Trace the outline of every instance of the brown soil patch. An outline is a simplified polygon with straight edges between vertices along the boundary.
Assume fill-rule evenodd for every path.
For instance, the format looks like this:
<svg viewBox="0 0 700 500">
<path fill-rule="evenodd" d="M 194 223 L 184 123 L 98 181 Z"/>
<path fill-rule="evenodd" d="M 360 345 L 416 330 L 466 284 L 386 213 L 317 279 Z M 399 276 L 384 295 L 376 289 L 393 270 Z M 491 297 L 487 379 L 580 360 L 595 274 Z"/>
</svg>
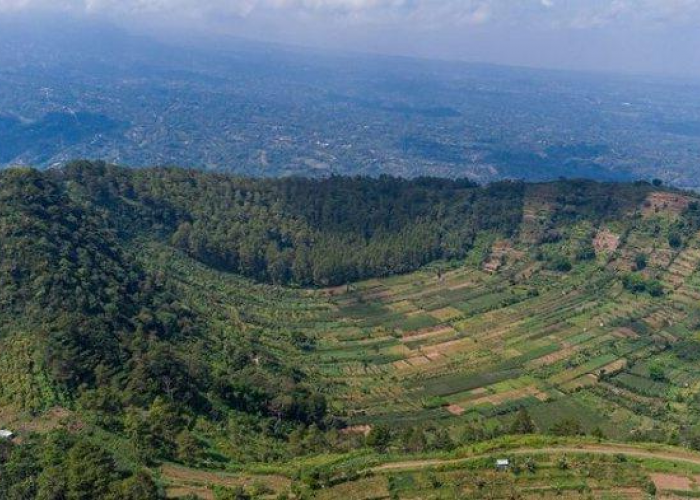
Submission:
<svg viewBox="0 0 700 500">
<path fill-rule="evenodd" d="M 689 477 L 670 474 L 660 473 L 652 473 L 651 478 L 658 490 L 692 491 L 693 482 Z"/>
<path fill-rule="evenodd" d="M 341 430 L 340 434 L 346 435 L 359 434 L 366 436 L 369 434 L 373 427 L 369 425 L 357 425 L 353 426 L 347 427 Z"/>
<path fill-rule="evenodd" d="M 475 344 L 474 340 L 470 338 L 464 338 L 460 339 L 457 339 L 426 347 L 421 350 L 427 355 L 431 353 L 452 354 L 469 349 L 473 348 Z"/>
<path fill-rule="evenodd" d="M 459 416 L 465 413 L 465 409 L 458 405 L 454 404 L 450 404 L 450 405 L 446 407 L 446 410 L 453 415 L 458 416 Z"/>
<path fill-rule="evenodd" d="M 496 242 L 493 244 L 489 258 L 483 264 L 483 270 L 490 273 L 494 273 L 499 270 L 506 261 L 512 261 L 521 259 L 524 255 L 523 253 L 513 249 L 511 242 L 505 240 Z"/>
<path fill-rule="evenodd" d="M 494 405 L 498 405 L 508 401 L 511 401 L 524 398 L 531 395 L 541 401 L 547 400 L 547 395 L 534 386 L 529 386 L 523 388 L 504 392 L 497 394 L 490 395 L 476 399 L 470 402 L 470 404 L 477 405 L 486 403 L 490 403 Z"/>
<path fill-rule="evenodd" d="M 418 330 L 413 332 L 409 332 L 403 335 L 401 339 L 402 342 L 410 342 L 438 336 L 445 334 L 452 333 L 456 333 L 454 329 L 450 326 L 443 326 L 445 325 Z"/>
<path fill-rule="evenodd" d="M 595 375 L 589 374 L 577 378 L 567 383 L 563 384 L 560 388 L 566 391 L 573 391 L 585 387 L 589 387 L 597 383 L 598 379 Z"/>
<path fill-rule="evenodd" d="M 614 252 L 618 248 L 620 240 L 620 236 L 612 232 L 607 229 L 601 229 L 596 235 L 593 241 L 593 245 L 595 249 L 596 253 L 605 253 Z"/>
<path fill-rule="evenodd" d="M 483 264 L 483 270 L 490 273 L 494 273 L 498 271 L 502 265 L 502 261 L 498 258 L 492 257 Z"/>
<path fill-rule="evenodd" d="M 405 360 L 401 360 L 393 363 L 394 368 L 398 370 L 402 370 L 411 368 L 411 365 Z"/>
<path fill-rule="evenodd" d="M 606 374 L 613 374 L 618 372 L 626 368 L 627 364 L 627 359 L 622 358 L 602 367 L 597 373 L 604 371 Z"/>
<path fill-rule="evenodd" d="M 533 368 L 545 366 L 553 364 L 569 357 L 576 352 L 577 348 L 575 347 L 567 347 L 558 351 L 544 356 L 531 361 L 525 365 L 529 368 Z"/>
<path fill-rule="evenodd" d="M 681 214 L 689 205 L 691 198 L 687 196 L 675 193 L 659 192 L 652 192 L 645 201 L 642 213 L 646 216 L 652 216 L 661 213 L 677 216 Z"/>
<path fill-rule="evenodd" d="M 429 352 L 425 354 L 426 357 L 432 361 L 435 361 L 443 357 L 443 355 L 439 352 L 438 352 L 432 351 L 434 352 Z"/>
</svg>

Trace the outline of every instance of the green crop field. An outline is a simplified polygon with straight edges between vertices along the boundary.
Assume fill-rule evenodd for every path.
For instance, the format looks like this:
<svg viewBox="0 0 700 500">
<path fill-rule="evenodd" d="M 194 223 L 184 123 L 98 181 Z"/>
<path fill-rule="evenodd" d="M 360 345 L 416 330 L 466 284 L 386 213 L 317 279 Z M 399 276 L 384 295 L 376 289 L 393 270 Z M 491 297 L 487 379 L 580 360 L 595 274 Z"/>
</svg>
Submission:
<svg viewBox="0 0 700 500">
<path fill-rule="evenodd" d="M 651 256 L 668 255 L 668 259 L 645 271 L 659 277 L 668 293 L 655 299 L 626 290 L 615 278 L 631 250 L 622 245 L 611 255 L 599 255 L 597 259 L 562 275 L 550 271 L 515 246 L 507 250 L 514 256 L 495 273 L 487 273 L 481 265 L 465 265 L 436 277 L 436 266 L 391 280 L 360 283 L 327 298 L 334 323 L 314 332 L 319 347 L 309 355 L 313 375 L 325 381 L 330 397 L 353 424 L 406 421 L 411 412 L 445 423 L 457 432 L 475 411 L 487 410 L 504 419 L 521 404 L 527 404 L 546 429 L 553 418 L 576 417 L 587 421 L 583 425 L 590 428 L 589 415 L 601 409 L 587 406 L 602 397 L 606 399 L 606 414 L 599 419 L 614 437 L 621 438 L 620 429 L 673 431 L 674 423 L 693 415 L 692 395 L 697 388 L 696 369 L 671 354 L 664 354 L 672 343 L 691 336 L 696 327 L 693 312 L 699 302 L 677 299 L 698 292 L 698 236 L 688 240 L 686 249 L 674 251 L 650 235 L 649 225 L 663 225 L 665 213 L 636 219 L 626 236 L 634 245 L 655 248 Z M 674 404 L 669 415 L 642 415 L 636 410 L 643 398 L 653 398 L 656 405 Z M 664 381 L 650 379 L 648 364 L 649 357 L 664 358 Z M 444 406 L 437 412 L 426 413 L 420 402 L 430 398 L 443 398 Z M 449 315 L 434 314 L 447 307 L 453 308 Z M 345 333 L 354 327 L 352 341 L 345 340 Z"/>
<path fill-rule="evenodd" d="M 662 281 L 666 293 L 656 298 L 626 289 L 618 278 L 634 251 L 622 245 L 610 254 L 602 253 L 565 274 L 550 271 L 544 263 L 516 245 L 507 248 L 509 256 L 497 271 L 489 272 L 468 258 L 460 265 L 437 263 L 413 273 L 384 280 L 375 279 L 339 289 L 304 292 L 284 291 L 275 301 L 276 314 L 303 309 L 305 313 L 287 324 L 314 339 L 315 347 L 297 361 L 322 388 L 336 414 L 353 426 L 390 425 L 394 430 L 418 425 L 443 427 L 456 439 L 476 421 L 495 420 L 507 425 L 521 408 L 526 407 L 540 432 L 553 432 L 562 421 L 575 420 L 582 432 L 616 440 L 665 440 L 700 422 L 694 396 L 700 388 L 700 375 L 693 363 L 674 352 L 674 343 L 695 340 L 700 299 L 700 235 L 691 235 L 683 249 L 672 250 L 648 228 L 663 224 L 673 214 L 663 213 L 634 217 L 625 241 L 652 249 L 645 273 Z M 674 480 L 641 461 L 597 456 L 590 461 L 545 454 L 537 457 L 537 472 L 502 475 L 491 472 L 491 462 L 427 471 L 372 474 L 319 491 L 317 498 L 464 498 L 508 498 L 516 490 L 524 498 L 643 498 L 655 477 L 661 486 Z M 690 481 L 673 494 L 687 498 L 696 493 L 695 478 Z M 231 278 L 213 273 L 206 282 L 219 282 L 223 292 Z M 571 461 L 571 468 L 560 469 L 564 459 Z M 177 256 L 169 256 L 163 263 L 179 262 Z"/>
</svg>

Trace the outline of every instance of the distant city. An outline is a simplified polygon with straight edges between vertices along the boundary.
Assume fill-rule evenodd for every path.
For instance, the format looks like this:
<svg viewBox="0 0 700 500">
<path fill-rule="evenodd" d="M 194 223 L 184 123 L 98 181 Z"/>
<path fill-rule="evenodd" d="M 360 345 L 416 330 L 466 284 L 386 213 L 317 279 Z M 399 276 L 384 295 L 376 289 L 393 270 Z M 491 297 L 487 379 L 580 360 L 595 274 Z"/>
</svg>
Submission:
<svg viewBox="0 0 700 500">
<path fill-rule="evenodd" d="M 321 52 L 247 43 L 228 51 L 178 48 L 131 37 L 115 29 L 105 33 L 94 29 L 59 35 L 0 34 L 0 164 L 50 167 L 77 158 L 101 159 L 130 166 L 170 164 L 256 176 L 343 174 L 466 177 L 482 182 L 505 178 L 532 180 L 579 177 L 607 180 L 659 179 L 678 187 L 695 188 L 700 170 L 700 82 L 528 69 Z"/>
</svg>

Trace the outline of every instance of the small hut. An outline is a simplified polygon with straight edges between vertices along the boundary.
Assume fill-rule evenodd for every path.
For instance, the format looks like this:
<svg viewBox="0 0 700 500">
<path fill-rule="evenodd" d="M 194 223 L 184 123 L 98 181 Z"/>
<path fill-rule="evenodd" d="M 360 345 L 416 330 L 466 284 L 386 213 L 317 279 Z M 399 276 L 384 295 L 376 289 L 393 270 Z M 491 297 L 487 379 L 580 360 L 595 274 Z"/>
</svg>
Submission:
<svg viewBox="0 0 700 500">
<path fill-rule="evenodd" d="M 499 471 L 505 471 L 509 469 L 510 465 L 510 460 L 508 459 L 497 459 L 496 462 L 496 469 Z"/>
</svg>

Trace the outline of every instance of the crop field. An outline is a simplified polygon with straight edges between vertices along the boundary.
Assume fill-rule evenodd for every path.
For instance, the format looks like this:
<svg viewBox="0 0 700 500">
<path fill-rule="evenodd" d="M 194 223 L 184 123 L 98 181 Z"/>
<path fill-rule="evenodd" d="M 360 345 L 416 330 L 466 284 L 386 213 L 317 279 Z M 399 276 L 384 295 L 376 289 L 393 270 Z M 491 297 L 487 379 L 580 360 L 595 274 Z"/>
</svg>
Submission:
<svg viewBox="0 0 700 500">
<path fill-rule="evenodd" d="M 641 207 L 622 237 L 616 224 L 598 229 L 576 224 L 567 226 L 560 242 L 540 245 L 539 253 L 566 251 L 588 238 L 599 246 L 594 259 L 576 263 L 568 273 L 552 271 L 530 248 L 529 238 L 540 229 L 526 216 L 520 236 L 513 243 L 480 238 L 462 263 L 437 263 L 413 273 L 314 292 L 258 285 L 232 275 L 216 272 L 159 247 L 146 249 L 179 280 L 193 306 L 205 309 L 221 324 L 235 323 L 258 335 L 259 347 L 286 357 L 299 356 L 295 362 L 326 395 L 334 413 L 351 425 L 374 425 L 385 422 L 395 426 L 425 423 L 445 425 L 458 437 L 461 427 L 490 416 L 506 423 L 520 407 L 527 407 L 541 432 L 550 430 L 560 419 L 576 418 L 586 432 L 599 428 L 608 438 L 627 439 L 636 434 L 666 435 L 699 420 L 695 396 L 700 390 L 700 370 L 673 349 L 681 341 L 696 340 L 700 318 L 700 237 L 692 234 L 679 249 L 671 249 L 664 233 L 677 214 L 671 210 L 649 211 Z M 621 276 L 632 268 L 636 253 L 645 251 L 648 264 L 642 274 L 659 280 L 665 292 L 660 296 L 632 292 L 623 286 Z M 300 354 L 281 341 L 300 334 L 314 345 Z M 491 264 L 495 254 L 501 264 L 496 268 Z"/>
<path fill-rule="evenodd" d="M 165 266 L 181 287 L 191 307 L 206 310 L 214 323 L 246 330 L 261 352 L 273 352 L 303 370 L 308 380 L 326 396 L 332 414 L 363 434 L 382 423 L 399 432 L 403 426 L 445 428 L 456 444 L 473 424 L 508 426 L 519 409 L 526 407 L 540 433 L 554 433 L 564 421 L 576 421 L 582 433 L 618 441 L 673 441 L 673 437 L 700 424 L 700 349 L 693 349 L 700 340 L 700 234 L 687 234 L 681 247 L 671 249 L 667 233 L 677 214 L 662 208 L 650 211 L 641 206 L 624 227 L 617 223 L 595 228 L 585 224 L 567 224 L 558 240 L 533 247 L 529 240 L 542 231 L 527 210 L 520 234 L 510 242 L 478 237 L 471 253 L 461 262 L 437 262 L 414 273 L 319 290 L 303 290 L 254 284 L 245 279 L 209 269 L 160 246 L 145 247 L 151 267 Z M 700 465 L 680 470 L 664 461 L 623 459 L 612 455 L 590 457 L 575 453 L 535 453 L 517 457 L 518 473 L 496 473 L 492 459 L 413 470 L 376 470 L 314 491 L 314 498 L 565 498 L 646 499 L 651 483 L 659 492 L 656 498 L 686 498 L 700 496 Z M 593 258 L 573 262 L 568 272 L 557 271 L 548 266 L 549 255 L 569 252 L 589 241 L 596 250 Z M 629 289 L 622 278 L 631 272 L 659 282 L 664 292 L 657 295 Z M 171 470 L 173 492 L 206 491 L 205 480 L 187 482 Z M 527 457 L 537 463 L 536 472 L 524 471 Z M 640 251 L 645 253 L 645 269 L 635 269 Z M 225 477 L 216 481 L 233 484 L 241 478 Z M 289 347 L 301 340 L 308 346 L 300 350 Z M 296 480 L 297 470 L 281 475 Z"/>
<path fill-rule="evenodd" d="M 669 432 L 683 422 L 694 421 L 692 397 L 700 387 L 700 371 L 671 352 L 675 342 L 694 337 L 700 315 L 700 239 L 693 234 L 681 249 L 672 249 L 662 234 L 678 214 L 651 200 L 656 209 L 641 208 L 622 239 L 615 226 L 596 228 L 572 224 L 560 242 L 542 246 L 541 253 L 570 248 L 589 237 L 598 247 L 594 259 L 578 263 L 567 273 L 553 271 L 523 246 L 499 241 L 480 242 L 463 265 L 434 265 L 409 275 L 374 280 L 314 294 L 314 300 L 327 302 L 327 308 L 320 308 L 312 327 L 301 328 L 317 340 L 305 366 L 323 384 L 335 411 L 353 424 L 440 422 L 455 430 L 475 419 L 494 416 L 506 422 L 519 407 L 528 407 L 541 431 L 550 429 L 559 419 L 577 418 L 585 430 L 600 429 L 610 438 L 624 439 L 634 432 Z M 659 280 L 665 292 L 660 296 L 632 292 L 622 285 L 620 276 L 632 268 L 635 254 L 645 251 L 648 263 L 642 274 Z M 500 265 L 492 265 L 496 254 Z"/>
</svg>

